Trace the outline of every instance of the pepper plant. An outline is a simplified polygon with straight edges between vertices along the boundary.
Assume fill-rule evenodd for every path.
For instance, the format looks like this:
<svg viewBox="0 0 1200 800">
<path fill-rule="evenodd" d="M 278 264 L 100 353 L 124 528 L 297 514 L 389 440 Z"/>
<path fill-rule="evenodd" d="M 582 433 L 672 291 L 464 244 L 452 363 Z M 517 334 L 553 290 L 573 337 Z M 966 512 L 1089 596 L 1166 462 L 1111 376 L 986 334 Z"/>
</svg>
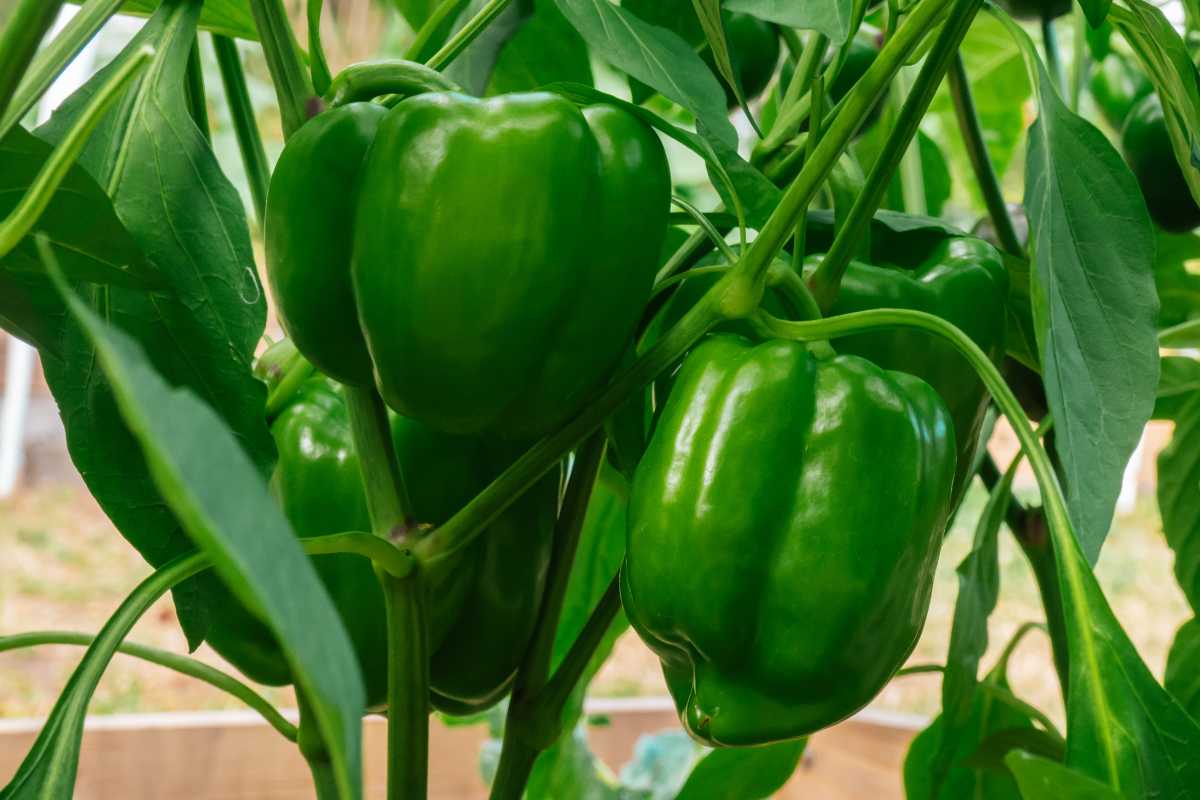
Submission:
<svg viewBox="0 0 1200 800">
<path fill-rule="evenodd" d="M 1200 622 L 1180 628 L 1160 683 L 1119 625 L 1094 576 L 1127 461 L 1150 418 L 1174 420 L 1174 438 L 1159 460 L 1158 502 L 1182 591 L 1200 612 L 1200 279 L 1187 265 L 1200 255 L 1200 85 L 1192 48 L 1200 7 L 1186 0 L 1180 25 L 1143 0 L 1024 0 L 993 6 L 981 0 L 393 0 L 414 31 L 404 56 L 331 69 L 321 43 L 322 2 L 309 0 L 303 46 L 280 0 L 89 0 L 49 39 L 63 0 L 17 0 L 0 37 L 0 325 L 38 349 L 79 473 L 117 528 L 154 568 L 96 635 L 48 630 L 0 637 L 0 650 L 57 642 L 88 647 L 35 743 L 0 798 L 71 797 L 89 697 L 118 649 L 207 681 L 244 700 L 301 750 L 320 798 L 360 798 L 362 715 L 387 715 L 389 799 L 426 796 L 429 716 L 491 723 L 497 740 L 485 759 L 493 797 L 767 797 L 791 776 L 808 736 L 861 710 L 901 670 L 922 631 L 942 540 L 974 481 L 989 492 L 962 565 L 952 631 L 941 672 L 942 712 L 912 743 L 902 775 L 909 798 L 1200 797 Z M 622 787 L 590 756 L 580 724 L 585 686 L 629 624 L 659 657 L 689 743 L 675 770 L 627 769 Z M 207 642 L 251 681 L 296 687 L 300 724 L 293 725 L 237 676 L 125 640 L 138 617 L 169 590 L 190 648 Z M 996 547 L 1006 525 L 1028 560 L 1045 608 L 980 676 L 1000 587 Z M 130 44 L 36 127 L 29 111 L 109 17 L 121 11 L 147 17 Z M 1066 709 L 1065 731 L 1014 693 L 1005 676 L 1010 653 L 1031 630 L 1049 637 Z M 237 39 L 262 46 L 287 143 L 272 172 L 250 102 Z M 253 203 L 250 215 L 211 149 L 207 99 L 217 91 L 229 106 Z M 985 447 L 997 415 L 1017 432 L 1021 455 L 998 466 Z M 1014 473 L 1027 460 L 1038 482 L 1037 506 L 1013 498 Z M 267 285 L 287 336 L 264 347 Z M 689 156 L 707 168 L 703 186 L 671 176 Z M 206 86 L 200 48 L 213 47 L 221 86 Z M 251 222 L 263 230 L 265 270 L 254 267 Z M 1023 145 L 1023 177 L 1007 169 Z"/>
</svg>

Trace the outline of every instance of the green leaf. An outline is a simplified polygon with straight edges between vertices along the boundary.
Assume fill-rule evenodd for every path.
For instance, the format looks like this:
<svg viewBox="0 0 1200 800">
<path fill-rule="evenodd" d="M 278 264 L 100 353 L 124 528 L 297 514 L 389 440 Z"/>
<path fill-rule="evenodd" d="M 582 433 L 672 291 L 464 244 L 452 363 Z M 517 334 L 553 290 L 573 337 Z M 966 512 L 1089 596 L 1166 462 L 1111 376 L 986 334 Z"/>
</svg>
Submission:
<svg viewBox="0 0 1200 800">
<path fill-rule="evenodd" d="M 793 0 L 726 0 L 725 6 L 728 10 L 746 13 L 787 27 L 818 31 L 838 45 L 847 41 L 853 32 L 851 23 L 853 4 L 852 0 L 810 0 L 804 3 Z"/>
<path fill-rule="evenodd" d="M 587 724 L 581 723 L 574 727 L 570 735 L 564 736 L 549 749 L 540 755 L 530 775 L 526 788 L 526 798 L 571 798 L 575 800 L 621 800 L 616 780 L 606 766 L 589 747 L 587 737 Z"/>
<path fill-rule="evenodd" d="M 343 798 L 361 797 L 361 718 L 365 712 L 365 693 L 350 639 L 316 572 L 270 492 L 257 464 L 252 462 L 220 417 L 193 392 L 171 386 L 155 369 L 133 339 L 106 323 L 68 289 L 67 302 L 72 314 L 94 344 L 99 362 L 109 379 L 119 410 L 146 458 L 151 477 L 192 540 L 211 557 L 215 570 L 243 604 L 257 611 L 276 636 L 296 682 L 311 703 L 333 763 Z"/>
<path fill-rule="evenodd" d="M 117 67 L 149 41 L 157 44 L 153 64 L 98 126 L 78 162 L 110 195 L 117 217 L 169 288 L 159 296 L 117 287 L 92 293 L 92 306 L 137 340 L 155 367 L 172 385 L 192 389 L 222 417 L 265 477 L 274 463 L 274 446 L 264 420 L 265 386 L 251 375 L 252 357 L 265 323 L 265 299 L 257 277 L 243 203 L 188 113 L 182 86 L 201 5 L 197 0 L 167 0 L 122 53 L 61 105 L 49 122 L 34 133 L 51 143 L 61 140 L 90 98 Z M 189 539 L 148 476 L 148 468 L 118 410 L 104 375 L 92 367 L 96 355 L 91 341 L 76 325 L 67 323 L 61 339 L 61 358 L 45 362 L 46 377 L 64 422 L 71 457 L 91 491 L 119 530 L 153 566 L 192 548 Z M 231 614 L 247 615 L 209 573 L 173 590 L 179 618 L 193 648 L 206 636 L 214 602 Z"/>
<path fill-rule="evenodd" d="M 1193 610 L 1200 610 L 1200 392 L 1193 392 L 1190 398 L 1174 415 L 1175 427 L 1170 443 L 1158 456 L 1158 501 L 1165 538 L 1175 555 L 1175 575 Z"/>
<path fill-rule="evenodd" d="M 1153 417 L 1157 419 L 1176 419 L 1190 400 L 1200 395 L 1200 361 L 1189 357 L 1173 356 L 1163 356 L 1161 361 L 1160 376 Z"/>
<path fill-rule="evenodd" d="M 73 165 L 33 229 L 48 239 L 68 279 L 100 284 L 143 289 L 161 285 L 161 281 L 115 213 L 110 199 L 88 173 Z M 17 125 L 0 142 L 0 218 L 10 213 L 33 182 L 53 150 L 51 146 Z M 32 236 L 26 236 L 16 248 L 0 260 L 0 269 L 13 272 L 41 273 L 43 269 Z"/>
<path fill-rule="evenodd" d="M 1157 231 L 1157 255 L 1154 268 L 1155 282 L 1161 306 L 1159 316 L 1159 327 L 1170 327 L 1200 316 L 1200 237 L 1193 233 L 1175 234 Z"/>
<path fill-rule="evenodd" d="M 525 3 L 515 2 L 505 7 L 486 29 L 476 37 L 458 57 L 444 71 L 446 76 L 461 86 L 472 95 L 483 95 L 487 88 L 502 51 L 522 26 L 529 14 L 529 9 Z M 450 34 L 456 33 L 462 28 L 487 4 L 488 0 L 470 0 L 456 19 Z"/>
<path fill-rule="evenodd" d="M 582 36 L 596 55 L 690 111 L 697 119 L 698 131 L 708 139 L 721 142 L 732 148 L 737 146 L 737 134 L 727 116 L 725 93 L 718 81 L 689 44 L 671 31 L 650 24 L 606 0 L 555 0 L 564 15 Z"/>
<path fill-rule="evenodd" d="M 1183 624 L 1177 632 L 1168 656 L 1164 683 L 1165 687 L 1190 714 L 1195 719 L 1200 719 L 1200 618 L 1193 618 Z"/>
<path fill-rule="evenodd" d="M 985 737 L 974 752 L 963 764 L 973 769 L 1007 771 L 1003 761 L 1011 751 L 1020 750 L 1058 762 L 1062 761 L 1065 756 L 1063 740 L 1039 728 L 1027 727 L 999 729 Z"/>
<path fill-rule="evenodd" d="M 0 327 L 38 349 L 44 362 L 61 359 L 65 308 L 46 276 L 33 274 L 16 274 L 0 270 Z"/>
<path fill-rule="evenodd" d="M 635 743 L 632 760 L 623 767 L 620 774 L 623 798 L 642 800 L 674 800 L 682 787 L 698 757 L 701 748 L 683 730 L 673 729 L 659 733 L 640 736 Z"/>
<path fill-rule="evenodd" d="M 1025 752 L 1015 751 L 1006 757 L 1005 762 L 1015 777 L 1022 796 L 1025 800 L 1119 800 L 1123 796 L 1107 786 L 1061 764 Z"/>
<path fill-rule="evenodd" d="M 1153 230 L 1136 180 L 1104 134 L 1065 106 L 1026 34 L 1009 20 L 1014 38 L 1021 44 L 1039 100 L 1040 114 L 1029 133 L 1024 204 L 1028 215 L 1033 266 L 1033 308 L 1048 401 L 1055 420 L 1056 446 L 1065 479 L 1068 508 L 1085 555 L 1094 564 L 1107 535 L 1126 464 L 1152 411 L 1158 378 L 1157 301 L 1153 284 Z"/>
<path fill-rule="evenodd" d="M 711 750 L 696 763 L 676 800 L 757 800 L 770 797 L 788 781 L 802 756 L 807 740 L 802 738 L 761 747 L 740 749 L 733 748 Z"/>
<path fill-rule="evenodd" d="M 534 14 L 522 24 L 515 34 L 501 49 L 487 88 L 487 94 L 491 95 L 537 89 L 554 82 L 565 81 L 590 86 L 594 83 L 586 44 L 566 20 L 552 0 L 537 0 Z"/>
<path fill-rule="evenodd" d="M 243 39 L 258 40 L 258 34 L 248 0 L 206 0 L 199 22 L 200 26 L 215 33 Z M 145 16 L 152 15 L 161 4 L 161 0 L 125 0 L 120 12 Z M 78 4 L 82 4 L 83 0 L 71 0 Z"/>
</svg>

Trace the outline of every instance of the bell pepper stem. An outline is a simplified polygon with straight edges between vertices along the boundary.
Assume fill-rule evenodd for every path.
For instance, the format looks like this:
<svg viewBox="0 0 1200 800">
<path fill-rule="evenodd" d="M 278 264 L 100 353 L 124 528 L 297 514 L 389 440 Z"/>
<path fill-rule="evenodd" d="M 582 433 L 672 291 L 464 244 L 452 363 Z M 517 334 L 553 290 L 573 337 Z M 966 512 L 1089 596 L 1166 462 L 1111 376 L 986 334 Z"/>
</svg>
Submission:
<svg viewBox="0 0 1200 800">
<path fill-rule="evenodd" d="M 308 118 L 319 111 L 318 101 L 285 10 L 280 0 L 250 0 L 251 9 L 267 63 L 276 91 L 285 139 L 300 128 Z"/>
<path fill-rule="evenodd" d="M 443 45 L 437 52 L 425 62 L 428 67 L 439 70 L 443 69 L 451 63 L 481 33 L 507 8 L 512 0 L 491 0 L 483 8 Z"/>
<path fill-rule="evenodd" d="M 235 41 L 227 36 L 213 35 L 213 44 L 227 103 L 245 170 L 258 222 L 263 225 L 270 174 L 270 168 L 257 124 L 239 52 Z"/>
<path fill-rule="evenodd" d="M 1018 238 L 1004 200 L 998 177 L 988 153 L 962 56 L 956 53 L 948 75 L 948 83 L 956 114 L 959 129 L 998 241 L 1004 251 L 1015 257 L 1024 257 L 1024 249 Z"/>
<path fill-rule="evenodd" d="M 426 797 L 429 747 L 429 704 L 430 656 L 425 584 L 419 572 L 401 580 L 379 570 L 379 576 L 384 593 L 388 633 L 388 761 L 387 800 L 412 800 Z"/>
<path fill-rule="evenodd" d="M 821 308 L 828 311 L 836 298 L 842 279 L 858 244 L 885 195 L 895 172 L 901 163 L 937 90 L 978 10 L 982 7 L 982 0 L 955 0 L 949 16 L 930 51 L 887 139 L 847 219 L 835 238 L 828 253 L 810 279 L 810 285 Z M 897 39 L 904 30 L 903 25 L 896 34 Z"/>
<path fill-rule="evenodd" d="M 408 539 L 414 527 L 410 512 L 411 507 L 406 486 L 393 446 L 386 408 L 381 397 L 374 387 L 359 387 L 345 386 L 344 391 L 353 439 L 363 478 L 369 514 L 375 534 L 390 541 L 402 542 Z"/>
<path fill-rule="evenodd" d="M 462 91 L 458 85 L 439 72 L 419 63 L 403 60 L 383 60 L 350 65 L 341 71 L 333 80 L 326 94 L 326 101 L 332 108 L 355 102 L 366 101 L 387 95 L 407 96 L 423 92 L 438 91 Z"/>
</svg>

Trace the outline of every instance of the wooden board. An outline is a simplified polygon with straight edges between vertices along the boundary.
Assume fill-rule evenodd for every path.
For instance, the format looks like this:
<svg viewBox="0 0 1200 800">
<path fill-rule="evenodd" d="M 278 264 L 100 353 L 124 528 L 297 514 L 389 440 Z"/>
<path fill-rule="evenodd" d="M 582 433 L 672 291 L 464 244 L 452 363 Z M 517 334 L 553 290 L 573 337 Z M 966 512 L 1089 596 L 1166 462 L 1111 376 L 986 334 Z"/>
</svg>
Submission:
<svg viewBox="0 0 1200 800">
<path fill-rule="evenodd" d="M 79 800 L 311 800 L 313 793 L 306 767 L 294 747 L 249 711 L 111 716 L 88 719 L 75 797 Z M 778 797 L 790 800 L 803 798 L 901 800 L 900 766 L 909 741 L 919 728 L 920 721 L 867 712 L 815 736 L 797 773 Z M 483 800 L 487 794 L 478 769 L 480 747 L 487 733 L 482 726 L 450 727 L 434 721 L 431 726 L 430 799 L 435 800 Z M 656 699 L 590 702 L 588 712 L 606 716 L 612 723 L 590 729 L 593 750 L 615 771 L 630 759 L 637 737 L 678 726 L 669 701 Z M 37 720 L 0 721 L 0 785 L 8 780 L 33 742 L 41 723 Z M 386 737 L 384 720 L 373 718 L 364 723 L 365 787 L 368 798 L 384 797 Z"/>
</svg>

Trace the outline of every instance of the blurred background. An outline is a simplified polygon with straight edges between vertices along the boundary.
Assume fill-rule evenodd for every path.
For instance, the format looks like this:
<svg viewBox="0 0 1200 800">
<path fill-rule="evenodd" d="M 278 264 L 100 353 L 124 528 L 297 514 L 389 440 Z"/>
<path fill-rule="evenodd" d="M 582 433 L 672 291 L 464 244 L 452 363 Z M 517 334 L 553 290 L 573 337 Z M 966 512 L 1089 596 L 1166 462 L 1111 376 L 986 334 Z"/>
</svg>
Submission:
<svg viewBox="0 0 1200 800">
<path fill-rule="evenodd" d="M 63 430 L 32 351 L 9 337 L 0 342 L 0 635 L 47 628 L 96 631 L 149 568 L 113 528 L 88 494 L 68 458 Z M 1164 542 L 1155 502 L 1155 458 L 1169 435 L 1169 423 L 1151 424 L 1129 468 L 1117 516 L 1096 572 L 1117 616 L 1154 672 L 1161 677 L 1172 634 L 1190 614 L 1171 572 L 1172 557 Z M 89 711 L 96 714 L 237 708 L 236 700 L 195 681 L 119 655 L 102 680 Z M 413 35 L 401 16 L 383 0 L 326 0 L 323 35 L 333 69 L 378 55 L 399 55 Z M 49 711 L 82 653 L 73 647 L 39 647 L 0 655 L 0 718 L 43 716 Z M 928 624 L 911 664 L 936 663 L 944 656 L 957 588 L 955 568 L 969 548 L 972 527 L 986 497 L 976 484 L 942 553 Z M 1009 536 L 1000 539 L 1002 596 L 991 626 L 992 648 L 984 662 L 986 668 L 1013 632 L 1025 621 L 1042 619 L 1037 592 L 1026 562 Z M 656 658 L 629 631 L 593 686 L 594 695 L 613 697 L 654 696 L 666 694 Z M 1061 722 L 1063 713 L 1047 640 L 1039 634 L 1025 638 L 1008 672 L 1015 692 Z M 259 257 L 261 242 L 208 36 L 201 35 L 214 148 L 229 177 L 243 192 Z M 968 228 L 979 214 L 955 129 L 939 129 L 939 115 L 933 114 L 924 133 L 943 148 L 948 183 L 943 215 Z M 252 97 L 270 157 L 275 158 L 283 143 L 274 98 L 260 49 L 253 43 L 241 43 Z M 873 708 L 922 716 L 935 714 L 940 704 L 940 677 L 916 675 L 895 680 L 876 700 Z M 115 17 L 64 78 L 56 96 L 60 99 L 123 46 L 141 20 Z M 130 640 L 183 652 L 186 646 L 167 598 L 135 628 Z M 680 192 L 702 202 L 708 197 L 703 170 L 691 154 L 671 146 L 672 169 Z M 1006 427 L 999 425 L 991 447 L 1000 465 L 1006 464 L 1017 448 Z M 625 83 L 603 65 L 595 65 L 598 87 L 621 94 Z M 1024 500 L 1037 497 L 1030 474 L 1021 473 L 1016 491 Z M 1020 176 L 1023 147 L 1013 147 L 1004 174 Z M 994 68 L 1015 70 L 1016 80 L 1024 80 L 1015 49 Z M 304 36 L 303 1 L 289 0 L 299 38 Z M 266 689 L 267 696 L 281 706 L 295 707 L 289 690 Z M 197 656 L 217 665 L 221 659 L 203 647 Z M 11 9 L 12 0 L 0 0 L 0 25 Z M 1025 125 L 1030 121 L 1032 106 L 1021 109 Z M 1061 36 L 1070 36 L 1067 17 Z M 268 335 L 280 335 L 272 321 Z"/>
</svg>

